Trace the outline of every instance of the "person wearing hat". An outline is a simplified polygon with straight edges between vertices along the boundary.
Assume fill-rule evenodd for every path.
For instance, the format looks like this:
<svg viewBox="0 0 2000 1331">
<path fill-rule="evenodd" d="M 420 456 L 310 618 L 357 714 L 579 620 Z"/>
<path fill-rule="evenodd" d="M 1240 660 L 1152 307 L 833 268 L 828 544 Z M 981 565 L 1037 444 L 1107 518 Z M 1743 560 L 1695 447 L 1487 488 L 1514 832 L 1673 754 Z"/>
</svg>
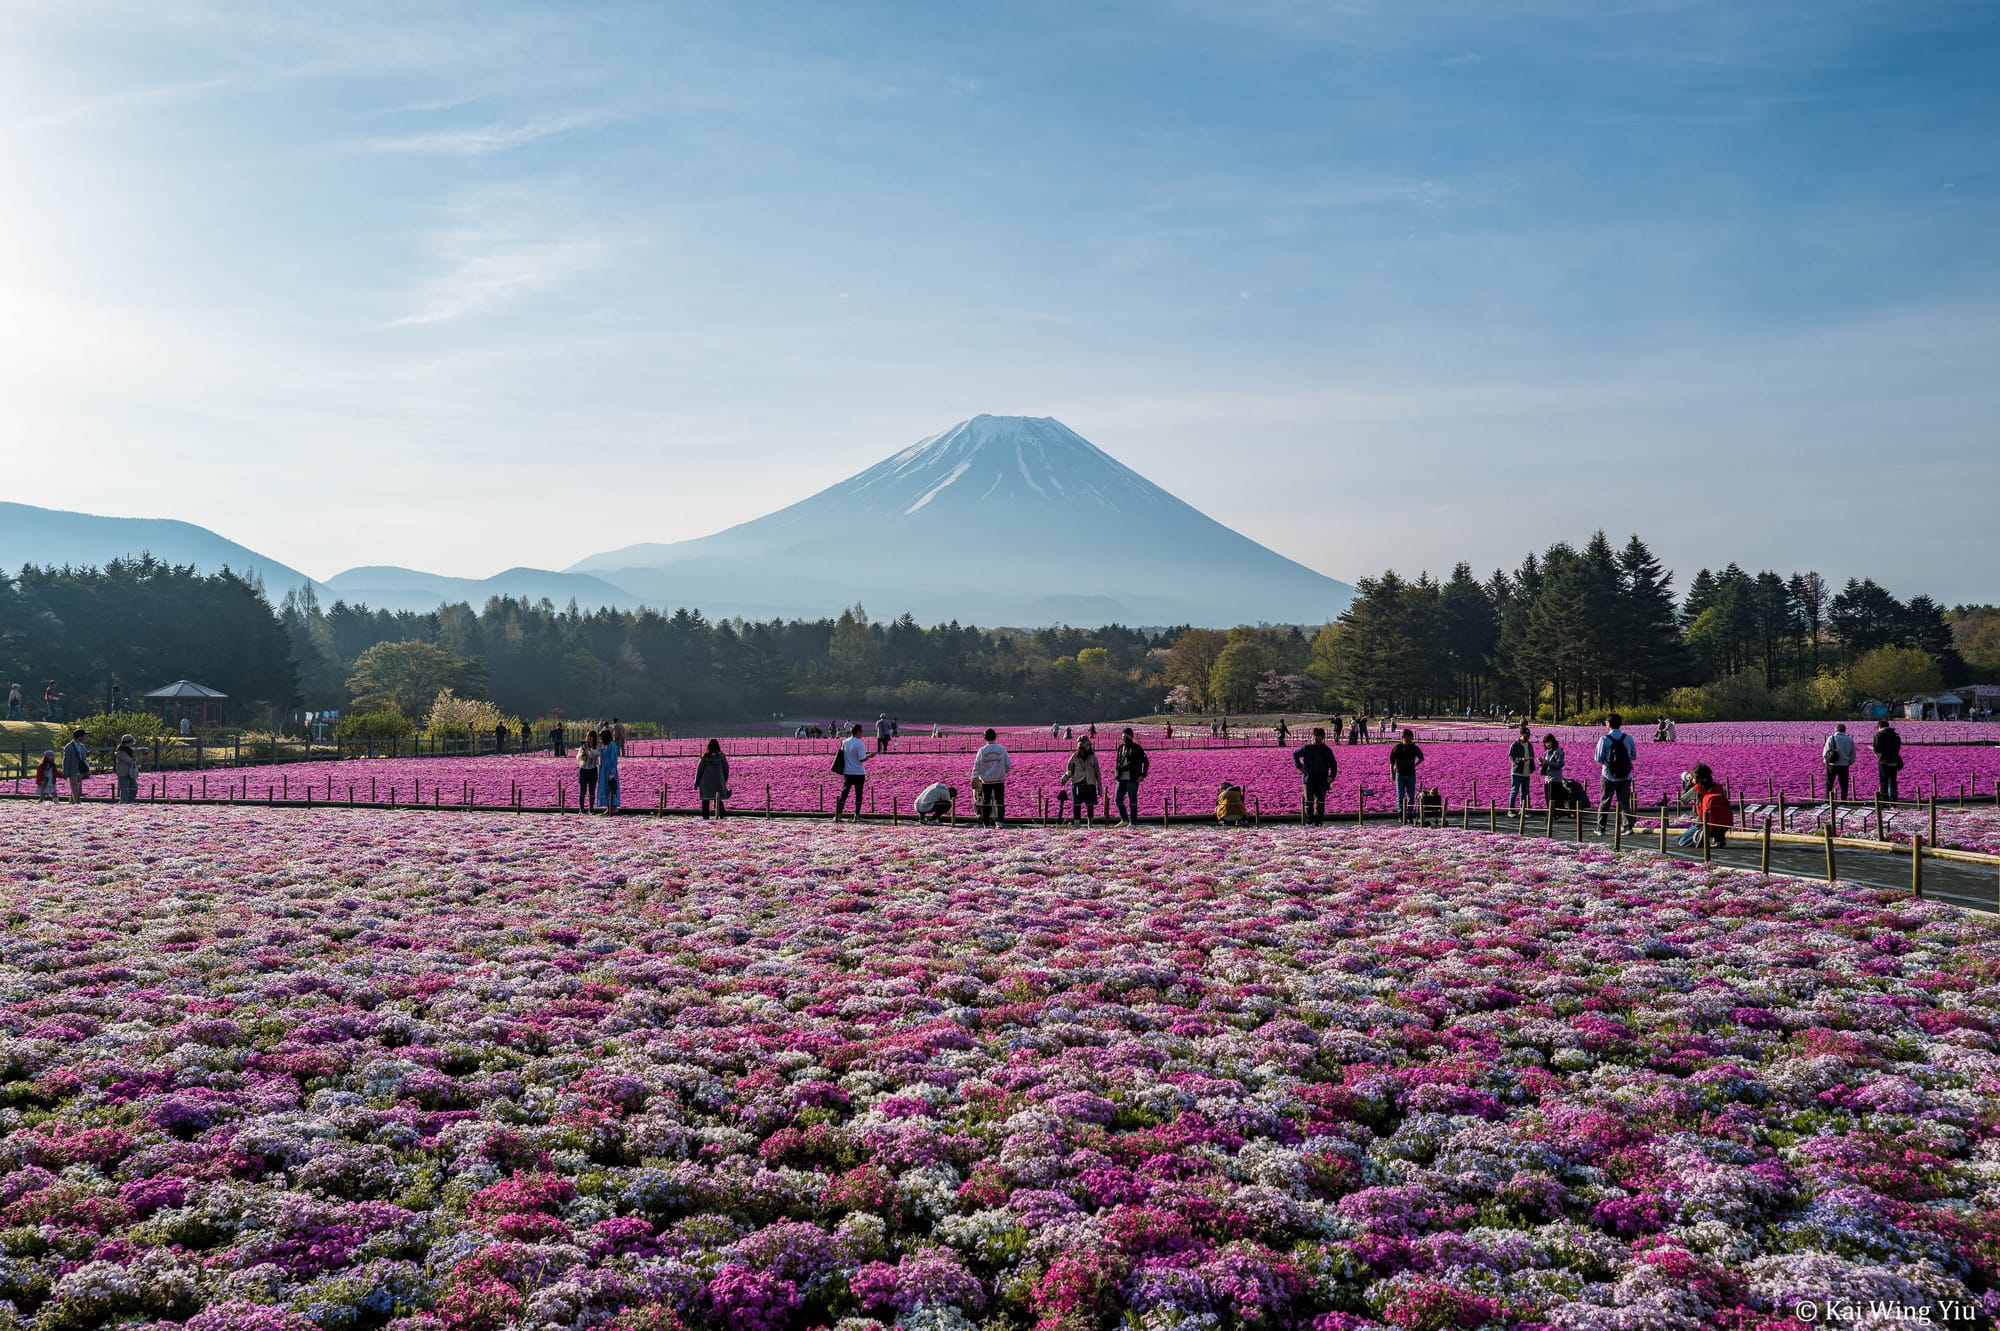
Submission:
<svg viewBox="0 0 2000 1331">
<path fill-rule="evenodd" d="M 128 733 L 121 736 L 114 754 L 113 764 L 118 803 L 136 803 L 138 791 L 138 761 L 135 736 Z"/>
</svg>

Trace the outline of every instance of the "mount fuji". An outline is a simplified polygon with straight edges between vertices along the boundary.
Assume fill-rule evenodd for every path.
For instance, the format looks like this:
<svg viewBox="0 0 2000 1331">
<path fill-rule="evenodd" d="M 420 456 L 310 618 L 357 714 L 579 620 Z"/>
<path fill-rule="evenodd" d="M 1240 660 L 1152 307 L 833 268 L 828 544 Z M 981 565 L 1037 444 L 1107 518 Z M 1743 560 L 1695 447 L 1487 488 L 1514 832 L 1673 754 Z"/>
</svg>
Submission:
<svg viewBox="0 0 2000 1331">
<path fill-rule="evenodd" d="M 980 416 L 919 442 L 796 504 L 708 536 L 671 543 L 632 545 L 584 559 L 566 572 L 595 575 L 649 604 L 698 607 L 711 616 L 818 616 L 858 603 L 925 621 L 1021 625 L 1320 623 L 1338 614 L 1353 597 L 1353 588 L 1294 562 L 1210 518 L 1122 464 L 1053 418 Z"/>
</svg>

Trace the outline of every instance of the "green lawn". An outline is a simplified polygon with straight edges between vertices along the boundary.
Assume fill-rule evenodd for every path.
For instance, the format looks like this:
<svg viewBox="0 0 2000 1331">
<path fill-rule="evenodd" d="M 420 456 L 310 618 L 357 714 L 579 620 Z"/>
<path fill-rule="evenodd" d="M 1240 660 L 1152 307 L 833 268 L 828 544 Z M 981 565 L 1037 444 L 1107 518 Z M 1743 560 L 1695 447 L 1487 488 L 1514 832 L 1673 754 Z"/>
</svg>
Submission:
<svg viewBox="0 0 2000 1331">
<path fill-rule="evenodd" d="M 69 726 L 44 722 L 9 722 L 0 722 L 0 779 L 10 779 L 15 776 L 23 744 L 28 748 L 28 772 L 32 773 L 44 749 L 60 749 L 69 737 Z"/>
</svg>

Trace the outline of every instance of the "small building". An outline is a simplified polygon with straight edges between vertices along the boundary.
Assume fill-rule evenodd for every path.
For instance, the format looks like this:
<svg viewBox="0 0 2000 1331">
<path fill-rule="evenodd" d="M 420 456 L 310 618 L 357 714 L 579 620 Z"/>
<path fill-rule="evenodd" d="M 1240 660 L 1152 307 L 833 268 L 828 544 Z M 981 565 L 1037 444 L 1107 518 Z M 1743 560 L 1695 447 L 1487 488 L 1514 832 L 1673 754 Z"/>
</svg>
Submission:
<svg viewBox="0 0 2000 1331">
<path fill-rule="evenodd" d="M 227 695 L 212 688 L 184 679 L 144 694 L 145 704 L 166 719 L 171 727 L 177 728 L 184 717 L 192 726 L 205 727 L 222 723 Z"/>
<path fill-rule="evenodd" d="M 1984 684 L 1980 685 L 1970 685 L 1953 690 L 1963 703 L 1965 717 L 1978 719 L 1991 719 L 2000 705 L 2000 685 Z"/>
<path fill-rule="evenodd" d="M 1961 718 L 1965 710 L 1964 702 L 1957 694 L 1946 693 L 1934 695 L 1922 695 L 1910 698 L 1902 704 L 1904 718 L 1914 720 L 1956 720 Z"/>
</svg>

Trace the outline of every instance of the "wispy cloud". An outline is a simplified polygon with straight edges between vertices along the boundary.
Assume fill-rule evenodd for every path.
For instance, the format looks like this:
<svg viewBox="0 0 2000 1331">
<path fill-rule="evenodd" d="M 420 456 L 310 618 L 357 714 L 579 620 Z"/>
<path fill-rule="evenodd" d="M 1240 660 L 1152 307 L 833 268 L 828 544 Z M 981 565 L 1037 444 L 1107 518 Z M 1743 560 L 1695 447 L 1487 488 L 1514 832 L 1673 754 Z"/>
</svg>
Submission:
<svg viewBox="0 0 2000 1331">
<path fill-rule="evenodd" d="M 602 264 L 611 248 L 601 237 L 586 236 L 547 238 L 498 229 L 444 232 L 432 239 L 439 270 L 416 289 L 410 312 L 390 322 L 393 327 L 439 324 L 482 312 L 525 297 L 554 290 Z"/>
<path fill-rule="evenodd" d="M 424 131 L 406 135 L 374 138 L 367 145 L 379 151 L 477 156 L 501 152 L 539 141 L 603 125 L 619 118 L 613 113 L 598 108 L 545 115 L 517 123 L 497 123 L 481 126 Z"/>
</svg>

